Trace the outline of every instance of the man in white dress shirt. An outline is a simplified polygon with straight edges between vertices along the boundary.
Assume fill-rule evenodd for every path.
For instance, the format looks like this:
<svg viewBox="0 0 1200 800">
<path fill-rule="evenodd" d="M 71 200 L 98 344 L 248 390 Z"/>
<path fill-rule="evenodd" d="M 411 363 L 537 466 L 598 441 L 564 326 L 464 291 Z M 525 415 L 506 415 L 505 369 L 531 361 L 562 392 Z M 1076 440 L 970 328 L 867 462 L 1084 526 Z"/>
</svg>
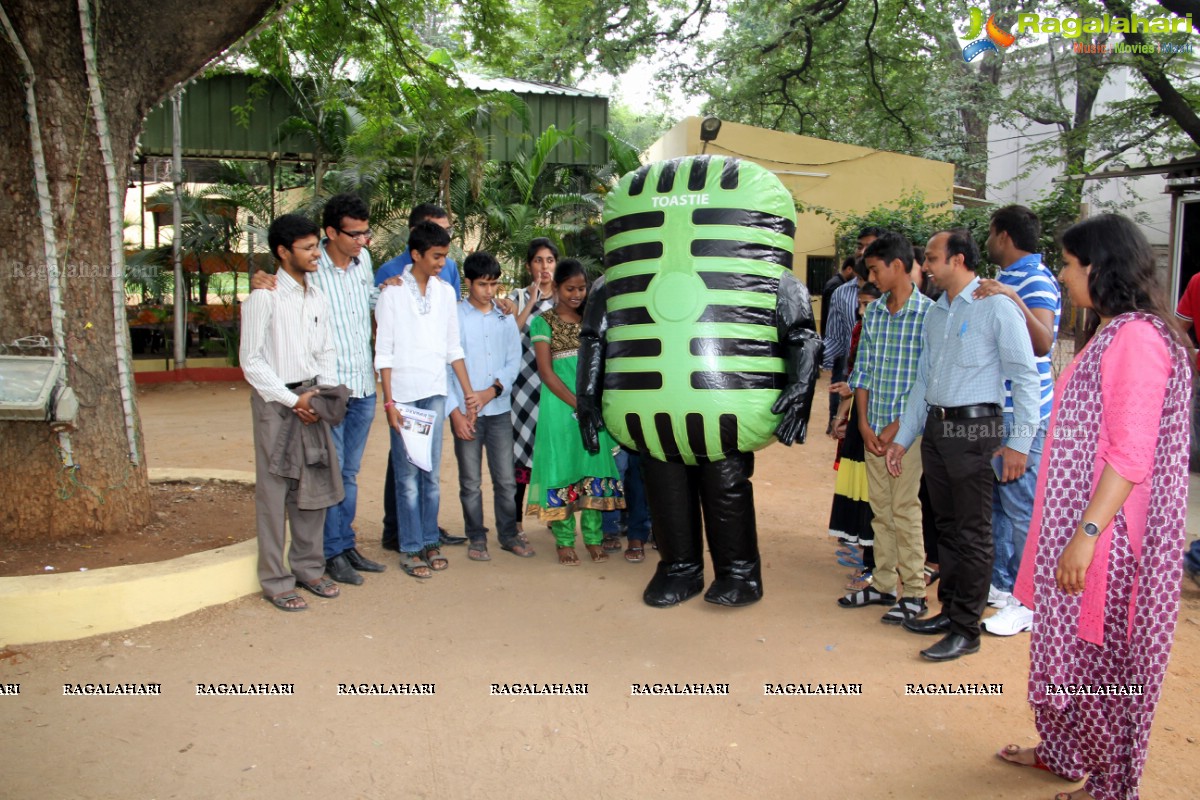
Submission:
<svg viewBox="0 0 1200 800">
<path fill-rule="evenodd" d="M 324 574 L 323 533 L 326 509 L 300 508 L 298 482 L 273 473 L 269 466 L 281 431 L 287 422 L 286 407 L 305 425 L 316 424 L 319 419 L 311 404 L 318 384 L 336 385 L 336 355 L 329 323 L 329 306 L 320 290 L 307 284 L 306 275 L 317 271 L 320 250 L 317 225 L 298 215 L 282 215 L 271 224 L 267 238 L 273 256 L 279 261 L 277 290 L 253 292 L 242 305 L 240 357 L 244 375 L 254 390 L 251 397 L 256 457 L 256 511 L 259 552 L 258 576 L 266 599 L 283 611 L 302 611 L 308 606 L 295 590 L 297 585 L 323 598 L 338 597 L 338 587 Z M 292 539 L 288 555 L 289 568 L 284 562 L 285 514 L 290 523 Z"/>
</svg>

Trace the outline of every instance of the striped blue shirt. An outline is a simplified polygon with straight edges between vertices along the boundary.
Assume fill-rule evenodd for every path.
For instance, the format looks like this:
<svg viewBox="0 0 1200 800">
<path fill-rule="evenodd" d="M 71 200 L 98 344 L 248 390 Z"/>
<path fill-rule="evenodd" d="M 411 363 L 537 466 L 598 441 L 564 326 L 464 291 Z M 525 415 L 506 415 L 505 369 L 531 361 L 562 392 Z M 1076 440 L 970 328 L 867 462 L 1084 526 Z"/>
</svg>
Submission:
<svg viewBox="0 0 1200 800">
<path fill-rule="evenodd" d="M 1039 426 L 1038 374 L 1024 317 L 1014 302 L 999 294 L 976 300 L 972 295 L 980 284 L 977 276 L 950 301 L 944 293 L 926 314 L 921 352 L 911 398 L 905 410 L 895 442 L 907 449 L 923 431 L 929 406 L 954 407 L 981 404 L 1002 404 L 1005 379 L 1012 381 L 1015 405 L 1013 429 L 1004 444 L 1018 452 L 1027 454 Z"/>
<path fill-rule="evenodd" d="M 857 280 L 852 279 L 836 289 L 831 296 L 824 342 L 824 356 L 822 368 L 831 369 L 836 358 L 848 356 L 853 329 L 857 314 L 857 299 L 859 288 Z"/>
<path fill-rule="evenodd" d="M 853 372 L 848 382 L 851 389 L 863 389 L 868 392 L 867 421 L 876 434 L 903 415 L 915 378 L 921 350 L 924 320 L 933 302 L 918 291 L 913 284 L 912 294 L 896 314 L 892 314 L 886 305 L 891 293 L 887 293 L 868 305 L 862 321 L 862 328 Z"/>
<path fill-rule="evenodd" d="M 1061 314 L 1061 293 L 1059 283 L 1050 271 L 1042 262 L 1040 254 L 1030 254 L 1001 269 L 996 277 L 999 282 L 1013 288 L 1029 309 L 1049 309 L 1053 312 L 1052 350 L 1044 356 L 1034 356 L 1041 379 L 1041 393 L 1040 420 L 1048 420 L 1052 410 L 1054 381 L 1052 371 L 1053 348 L 1057 338 Z M 1005 381 L 1004 411 L 1013 411 L 1011 382 Z"/>
<path fill-rule="evenodd" d="M 360 398 L 375 394 L 376 388 L 373 351 L 371 341 L 371 312 L 380 293 L 374 284 L 370 252 L 365 248 L 344 270 L 334 265 L 326 250 L 327 241 L 322 241 L 318 270 L 308 276 L 308 280 L 322 291 L 330 308 L 330 317 L 336 357 L 336 373 L 338 381 L 349 389 L 351 397 Z"/>
</svg>

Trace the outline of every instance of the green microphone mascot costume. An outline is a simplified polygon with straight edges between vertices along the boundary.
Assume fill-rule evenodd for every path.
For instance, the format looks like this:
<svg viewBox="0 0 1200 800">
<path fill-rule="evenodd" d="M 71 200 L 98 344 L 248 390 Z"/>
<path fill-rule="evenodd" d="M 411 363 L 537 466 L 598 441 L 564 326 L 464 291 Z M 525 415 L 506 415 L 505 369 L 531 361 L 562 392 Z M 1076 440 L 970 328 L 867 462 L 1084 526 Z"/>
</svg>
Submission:
<svg viewBox="0 0 1200 800">
<path fill-rule="evenodd" d="M 654 163 L 624 176 L 607 198 L 604 212 L 606 273 L 593 287 L 583 316 L 577 382 L 577 415 L 586 448 L 597 453 L 599 428 L 607 428 L 620 443 L 641 453 L 650 512 L 661 561 L 643 596 L 646 604 L 659 607 L 673 606 L 698 594 L 704 585 L 702 529 L 706 531 L 716 579 L 704 595 L 707 601 L 736 607 L 760 600 L 763 589 L 751 482 L 755 451 L 777 439 L 787 445 L 804 440 L 822 353 L 806 288 L 791 272 L 795 215 L 793 198 L 772 173 L 751 162 L 717 156 L 695 156 Z"/>
</svg>

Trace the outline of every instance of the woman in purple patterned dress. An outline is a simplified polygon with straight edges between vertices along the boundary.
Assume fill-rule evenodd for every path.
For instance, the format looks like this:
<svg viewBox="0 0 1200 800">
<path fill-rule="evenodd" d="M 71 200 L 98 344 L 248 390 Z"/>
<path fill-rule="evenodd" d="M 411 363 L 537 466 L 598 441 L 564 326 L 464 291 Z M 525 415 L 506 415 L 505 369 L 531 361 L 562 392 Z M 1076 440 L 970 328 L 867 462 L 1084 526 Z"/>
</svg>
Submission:
<svg viewBox="0 0 1200 800">
<path fill-rule="evenodd" d="M 1179 607 L 1187 498 L 1188 413 L 1192 372 L 1186 344 L 1173 325 L 1158 283 L 1152 249 L 1133 223 L 1119 215 L 1102 215 L 1077 224 L 1064 233 L 1062 280 L 1075 307 L 1091 309 L 1100 317 L 1098 331 L 1057 382 L 1055 405 L 1038 482 L 1033 522 L 1014 594 L 1033 611 L 1029 696 L 1041 742 L 1033 749 L 1009 745 L 996 754 L 1007 762 L 1044 769 L 1071 781 L 1087 780 L 1080 790 L 1059 793 L 1056 800 L 1135 800 L 1146 758 L 1151 721 L 1161 692 Z"/>
</svg>

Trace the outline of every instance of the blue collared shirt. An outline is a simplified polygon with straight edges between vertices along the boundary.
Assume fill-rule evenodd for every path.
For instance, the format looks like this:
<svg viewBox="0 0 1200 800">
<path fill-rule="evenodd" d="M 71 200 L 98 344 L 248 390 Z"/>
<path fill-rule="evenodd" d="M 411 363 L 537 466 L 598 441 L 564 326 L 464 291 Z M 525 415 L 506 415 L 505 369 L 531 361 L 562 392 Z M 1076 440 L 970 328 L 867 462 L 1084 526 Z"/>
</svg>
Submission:
<svg viewBox="0 0 1200 800">
<path fill-rule="evenodd" d="M 925 318 L 934 302 L 923 295 L 912 284 L 912 294 L 896 314 L 892 314 L 887 305 L 890 292 L 870 303 L 864 314 L 854 369 L 848 381 L 850 389 L 863 389 L 868 392 L 867 421 L 877 435 L 888 425 L 901 417 L 910 397 L 922 347 L 922 334 Z"/>
<path fill-rule="evenodd" d="M 1014 406 L 1014 427 L 1004 445 L 1027 455 L 1039 424 L 1040 381 L 1024 316 L 1013 301 L 1001 294 L 975 300 L 973 294 L 980 284 L 977 276 L 950 302 L 946 294 L 942 295 L 925 316 L 922 347 L 912 393 L 913 400 L 906 407 L 895 442 L 907 449 L 923 431 L 929 406 L 954 407 L 981 404 L 1003 405 L 1005 380 L 1011 381 Z"/>
<path fill-rule="evenodd" d="M 479 416 L 490 416 L 511 413 L 511 393 L 522 359 L 520 336 L 514 316 L 502 313 L 495 307 L 486 313 L 476 308 L 468 299 L 458 303 L 459 330 L 467 373 L 473 390 L 480 391 L 492 386 L 498 379 L 504 388 L 500 395 L 483 406 Z M 465 402 L 459 382 L 450 371 L 448 377 L 447 415 L 455 408 L 466 414 Z"/>
</svg>

